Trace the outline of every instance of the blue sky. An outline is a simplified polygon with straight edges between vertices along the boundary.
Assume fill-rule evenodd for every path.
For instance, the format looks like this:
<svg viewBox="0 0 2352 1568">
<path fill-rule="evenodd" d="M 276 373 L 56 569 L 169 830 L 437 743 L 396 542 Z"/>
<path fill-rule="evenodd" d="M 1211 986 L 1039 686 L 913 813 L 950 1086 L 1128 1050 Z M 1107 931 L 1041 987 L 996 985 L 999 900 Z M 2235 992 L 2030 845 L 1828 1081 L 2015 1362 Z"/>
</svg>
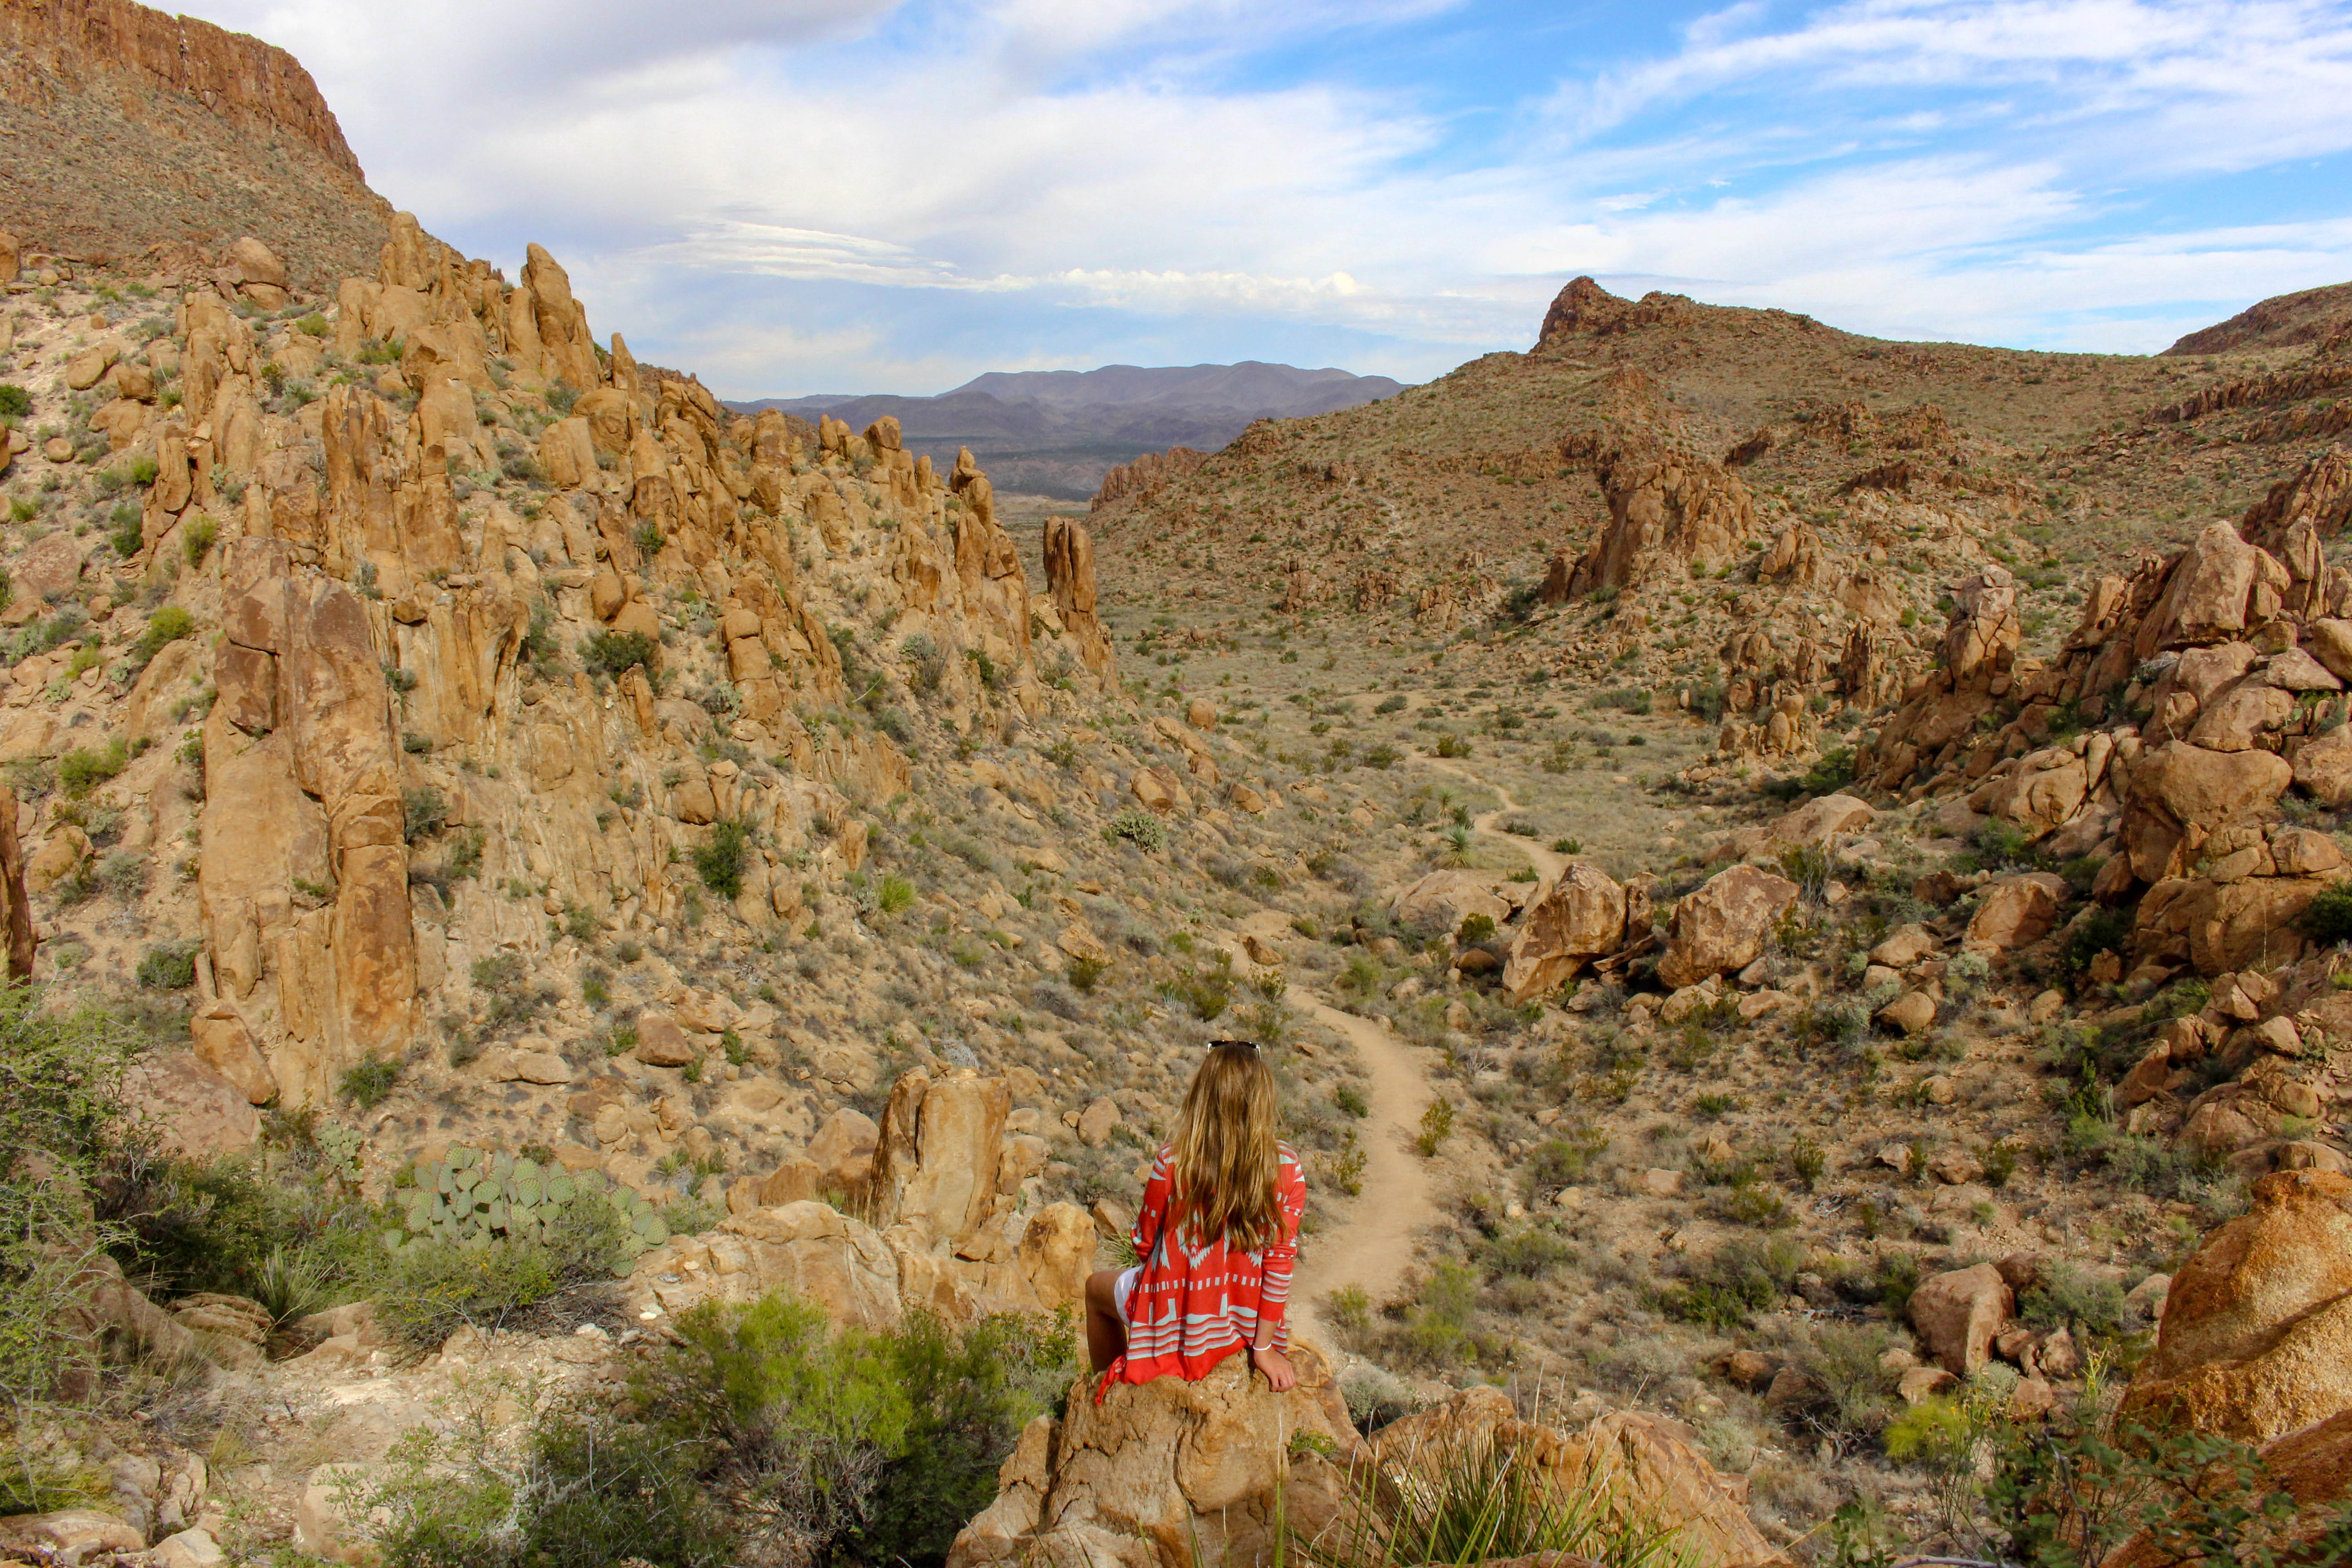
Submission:
<svg viewBox="0 0 2352 1568">
<path fill-rule="evenodd" d="M 2143 353 L 2269 294 L 2352 279 L 2352 3 L 2189 4 L 2168 0 L 1876 0 L 1840 5 L 1628 5 L 1420 0 L 716 0 L 684 8 L 616 0 L 197 0 L 196 14 L 290 47 L 320 80 L 374 186 L 452 244 L 514 268 L 533 239 L 563 260 L 600 332 L 625 331 L 638 356 L 697 371 L 723 395 L 945 389 L 982 371 L 1265 359 L 1424 379 L 1486 351 L 1527 347 L 1552 292 L 1582 271 L 1625 293 L 1664 287 L 1715 302 L 1780 306 L 1878 335 Z"/>
</svg>

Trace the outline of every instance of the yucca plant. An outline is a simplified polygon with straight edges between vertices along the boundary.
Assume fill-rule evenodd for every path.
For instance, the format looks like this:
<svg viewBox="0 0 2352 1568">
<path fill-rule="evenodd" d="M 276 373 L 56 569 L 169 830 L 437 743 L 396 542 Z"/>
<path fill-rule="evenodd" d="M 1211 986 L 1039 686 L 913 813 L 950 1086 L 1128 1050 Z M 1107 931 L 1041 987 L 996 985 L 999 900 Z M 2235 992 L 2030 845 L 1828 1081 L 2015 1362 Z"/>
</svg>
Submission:
<svg viewBox="0 0 2352 1568">
<path fill-rule="evenodd" d="M 1450 1568 L 1544 1552 L 1570 1552 L 1607 1568 L 1690 1568 L 1692 1555 L 1677 1542 L 1675 1530 L 1644 1515 L 1615 1508 L 1609 1473 L 1594 1465 L 1559 1479 L 1546 1477 L 1519 1446 L 1502 1442 L 1492 1428 L 1422 1446 L 1388 1466 L 1359 1465 L 1351 1478 L 1351 1501 L 1338 1521 L 1312 1537 L 1296 1536 L 1291 1543 L 1308 1568 L 1406 1568 L 1429 1563 Z"/>
</svg>

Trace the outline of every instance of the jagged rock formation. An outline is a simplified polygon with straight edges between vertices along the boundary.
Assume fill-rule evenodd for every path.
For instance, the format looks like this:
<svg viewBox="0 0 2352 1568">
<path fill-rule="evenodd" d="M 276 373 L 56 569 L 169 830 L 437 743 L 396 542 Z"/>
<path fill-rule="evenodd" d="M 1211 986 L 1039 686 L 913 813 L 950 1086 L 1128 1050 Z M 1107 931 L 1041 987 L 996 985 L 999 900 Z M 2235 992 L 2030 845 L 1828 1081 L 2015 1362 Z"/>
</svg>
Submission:
<svg viewBox="0 0 2352 1568">
<path fill-rule="evenodd" d="M 2061 858 L 2088 856 L 2104 863 L 2095 891 L 2109 905 L 2137 904 L 2133 954 L 2146 965 L 2190 963 L 2206 974 L 2293 957 L 2302 943 L 2292 923 L 2320 889 L 2344 875 L 2335 845 L 2281 820 L 2277 803 L 2291 786 L 2332 803 L 2338 795 L 2344 676 L 2352 667 L 2352 638 L 2343 614 L 2352 604 L 2352 573 L 2326 563 L 2320 529 L 2342 526 L 2344 457 L 2327 453 L 2252 510 L 2241 524 L 2213 523 L 2186 550 L 2095 584 L 2057 660 L 2040 668 L 2016 663 L 2017 634 L 2009 585 L 1982 574 L 1958 588 L 1936 671 L 1914 682 L 1904 704 L 1858 761 L 1858 775 L 1876 790 L 1923 795 L 1966 790 L 1966 811 L 2002 817 Z M 2100 727 L 2057 744 L 2053 730 L 2063 715 Z M 2242 529 L 2275 542 L 2276 555 L 2249 542 Z"/>
<path fill-rule="evenodd" d="M 836 1321 L 874 1329 L 896 1326 L 918 1309 L 960 1325 L 999 1312 L 1049 1312 L 1076 1305 L 1092 1265 L 1097 1235 L 1095 1221 L 1075 1204 L 1035 1205 L 1022 1185 L 1037 1177 L 1048 1152 L 1043 1139 L 1005 1128 L 1016 1092 L 1033 1097 L 1036 1089 L 967 1070 L 934 1079 L 919 1068 L 894 1085 L 876 1141 L 829 1169 L 806 1155 L 763 1181 L 744 1177 L 730 1194 L 731 1215 L 712 1233 L 668 1240 L 636 1261 L 625 1290 L 634 1309 L 675 1315 L 705 1300 L 748 1300 L 782 1289 L 823 1307 Z M 810 1143 L 811 1156 L 856 1141 L 843 1111 Z M 820 1184 L 865 1196 L 858 1219 L 814 1198 Z"/>
<path fill-rule="evenodd" d="M 383 237 L 391 208 L 370 191 L 333 116 L 306 70 L 286 51 L 193 17 L 173 16 L 123 0 L 7 0 L 0 5 L 0 128 L 9 134 L 10 156 L 0 168 L 0 225 L 31 248 L 80 258 L 129 259 L 148 254 L 159 271 L 179 272 L 205 248 L 237 235 L 258 236 L 310 285 L 366 268 Z"/>
<path fill-rule="evenodd" d="M 1692 314 L 1697 308 L 1689 297 L 1653 290 L 1637 302 L 1614 295 L 1588 276 L 1581 276 L 1563 288 L 1549 309 L 1540 328 L 1534 352 L 1562 351 L 1579 337 L 1596 337 L 1673 322 Z"/>
<path fill-rule="evenodd" d="M 199 689 L 216 693 L 188 756 L 203 769 L 196 858 L 210 1069 L 290 1105 L 318 1105 L 354 1063 L 404 1053 L 432 1004 L 475 954 L 544 951 L 549 928 L 470 900 L 453 911 L 436 873 L 416 886 L 417 801 L 432 802 L 430 831 L 476 842 L 484 870 L 597 923 L 667 923 L 698 890 L 677 849 L 687 832 L 737 823 L 764 846 L 743 868 L 733 912 L 762 925 L 800 912 L 808 856 L 855 871 L 865 844 L 844 798 L 887 799 L 908 787 L 908 764 L 887 734 L 801 720 L 815 705 L 855 698 L 833 630 L 803 601 L 803 572 L 846 561 L 897 609 L 898 635 L 936 647 L 937 682 L 1036 712 L 1112 675 L 1084 531 L 1066 527 L 1048 560 L 1052 603 L 1035 603 L 986 478 L 967 458 L 943 483 L 884 419 L 860 436 L 830 422 L 814 453 L 797 447 L 784 416 L 729 419 L 696 381 L 641 371 L 618 336 L 601 348 L 560 264 L 536 246 L 518 284 L 434 240 L 400 216 L 372 277 L 345 279 L 317 322 L 254 315 L 232 296 L 267 255 L 243 244 L 184 290 L 171 332 L 140 344 L 106 337 L 68 365 L 65 379 L 108 399 L 90 417 L 110 449 L 155 461 L 126 570 L 164 576 L 171 563 L 204 561 L 192 606 L 221 637 L 165 642 L 126 695 L 131 730 L 158 740 Z M 35 595 L 69 591 L 88 567 L 85 551 L 61 531 L 16 579 Z M 89 854 L 61 823 L 26 872 L 37 890 Z M 64 732 L 36 706 L 9 738 L 10 755 L 56 754 Z M 301 402 L 282 388 L 321 374 L 331 353 L 353 367 Z M 519 473 L 544 487 L 520 507 L 483 485 Z M 591 668 L 557 675 L 562 649 L 578 639 Z M 704 626 L 680 643 L 679 609 L 698 605 Z M 698 704 L 677 694 L 688 676 L 709 681 Z"/>
<path fill-rule="evenodd" d="M 1753 500 L 1738 476 L 1708 459 L 1643 443 L 1595 447 L 1589 439 L 1572 437 L 1561 447 L 1565 459 L 1590 464 L 1607 500 L 1611 521 L 1570 576 L 1567 597 L 1621 592 L 1662 572 L 1721 568 L 1756 531 Z"/>
<path fill-rule="evenodd" d="M 1208 459 L 1209 454 L 1179 445 L 1161 453 L 1147 454 L 1108 470 L 1092 500 L 1090 510 L 1098 510 L 1110 503 L 1131 497 L 1145 498 L 1176 477 L 1196 471 Z"/>
</svg>

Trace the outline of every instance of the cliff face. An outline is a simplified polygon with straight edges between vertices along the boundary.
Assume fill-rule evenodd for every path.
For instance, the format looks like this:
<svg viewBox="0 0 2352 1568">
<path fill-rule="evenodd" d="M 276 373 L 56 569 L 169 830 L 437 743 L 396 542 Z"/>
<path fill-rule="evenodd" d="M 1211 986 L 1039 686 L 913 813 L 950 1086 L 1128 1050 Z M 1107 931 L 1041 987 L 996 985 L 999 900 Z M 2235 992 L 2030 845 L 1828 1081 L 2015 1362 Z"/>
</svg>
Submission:
<svg viewBox="0 0 2352 1568">
<path fill-rule="evenodd" d="M 129 261 L 164 247 L 152 259 L 164 269 L 179 262 L 173 245 L 212 246 L 238 234 L 257 235 L 287 260 L 297 280 L 313 284 L 371 268 L 390 208 L 366 187 L 361 168 L 311 77 L 291 55 L 259 39 L 120 0 L 0 0 L 0 129 L 8 132 L 10 154 L 0 169 L 0 224 L 33 249 Z"/>
</svg>

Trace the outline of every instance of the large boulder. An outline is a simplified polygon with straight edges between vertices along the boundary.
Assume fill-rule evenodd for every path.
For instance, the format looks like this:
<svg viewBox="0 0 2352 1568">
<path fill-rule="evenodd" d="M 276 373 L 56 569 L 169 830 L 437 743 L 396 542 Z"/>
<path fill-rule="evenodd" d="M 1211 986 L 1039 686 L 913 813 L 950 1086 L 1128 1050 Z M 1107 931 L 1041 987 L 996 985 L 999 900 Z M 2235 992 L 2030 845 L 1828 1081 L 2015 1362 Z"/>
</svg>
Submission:
<svg viewBox="0 0 2352 1568">
<path fill-rule="evenodd" d="M 1139 1384 L 1113 1384 L 1097 1405 L 1092 1378 L 1080 1378 L 1070 1392 L 1064 1422 L 1042 1415 L 1032 1423 L 1001 1473 L 999 1498 L 960 1533 L 948 1557 L 949 1568 L 1036 1563 L 1149 1568 L 1194 1568 L 1199 1562 L 1260 1562 L 1275 1542 L 1277 1479 L 1291 1528 L 1311 1533 L 1338 1516 L 1346 1494 L 1341 1468 L 1297 1440 L 1303 1434 L 1344 1457 L 1358 1444 L 1326 1357 L 1303 1341 L 1290 1352 L 1300 1383 L 1290 1394 L 1274 1394 L 1242 1355 L 1230 1355 L 1198 1383 L 1168 1377 Z"/>
<path fill-rule="evenodd" d="M 199 1160 L 249 1148 L 258 1136 L 259 1120 L 247 1091 L 205 1062 L 194 1051 L 155 1053 L 137 1062 L 123 1078 L 124 1099 L 140 1122 L 153 1131 L 161 1150 Z"/>
<path fill-rule="evenodd" d="M 1969 945 L 2005 950 L 2030 945 L 2046 936 L 2054 926 L 2070 890 L 2063 878 L 2045 871 L 2003 877 L 1989 886 L 1969 927 L 1966 939 Z"/>
<path fill-rule="evenodd" d="M 1988 1263 L 1931 1276 L 1912 1291 L 1907 1313 L 1923 1349 L 1935 1363 L 1958 1377 L 1971 1377 L 1987 1363 L 1994 1335 L 2014 1312 L 2013 1290 L 1995 1265 Z"/>
<path fill-rule="evenodd" d="M 1425 936 L 1456 931 L 1464 920 L 1474 914 L 1484 914 L 1498 926 L 1509 916 L 1510 906 L 1495 892 L 1490 879 L 1463 870 L 1440 870 L 1430 873 L 1397 895 L 1391 903 L 1391 915 L 1398 924 Z"/>
<path fill-rule="evenodd" d="M 2128 768 L 2122 837 L 2134 876 L 2151 884 L 2180 874 L 2196 860 L 2205 842 L 2223 825 L 2258 818 L 2270 811 L 2294 777 L 2294 768 L 2278 755 L 2259 749 L 2223 753 L 2175 740 L 2141 754 Z"/>
<path fill-rule="evenodd" d="M 2340 725 L 2304 742 L 2293 754 L 2292 781 L 2320 804 L 2335 809 L 2352 803 L 2352 725 Z"/>
<path fill-rule="evenodd" d="M 875 1212 L 920 1228 L 926 1236 L 961 1242 L 971 1237 L 998 1205 L 997 1174 L 1012 1093 L 1004 1081 L 963 1070 L 936 1082 L 919 1069 L 898 1080 L 885 1108 L 873 1162 Z"/>
<path fill-rule="evenodd" d="M 1549 990 L 1575 975 L 1588 961 L 1617 952 L 1628 935 L 1628 890 L 1595 868 L 1580 863 L 1570 864 L 1528 908 L 1510 946 L 1502 981 L 1512 1002 L 1519 1002 Z"/>
<path fill-rule="evenodd" d="M 2168 648 L 2219 642 L 2273 615 L 2289 581 L 2285 569 L 2265 552 L 2246 542 L 2232 523 L 2217 521 L 2198 536 L 2174 565 L 2158 597 L 2141 624 L 2134 652 L 2143 661 Z"/>
<path fill-rule="evenodd" d="M 2073 817 L 2086 798 L 2090 785 L 2085 761 L 2066 748 L 2055 748 L 2027 754 L 2011 772 L 1977 791 L 1968 801 L 1972 810 L 2009 820 L 2037 839 L 2056 830 Z"/>
<path fill-rule="evenodd" d="M 2211 1233 L 2171 1280 L 2154 1352 L 2126 1393 L 2118 1412 L 2260 1444 L 2352 1409 L 2352 1178 L 2328 1172 L 2302 1170 L 2268 1174 L 2252 1184 L 2251 1211 Z"/>
<path fill-rule="evenodd" d="M 1675 905 L 1664 953 L 1656 972 L 1662 984 L 1675 989 L 1745 967 L 1759 955 L 1777 921 L 1800 898 L 1799 885 L 1781 877 L 1740 864 L 1721 872 Z"/>
<path fill-rule="evenodd" d="M 902 1320 L 899 1257 L 878 1232 L 820 1202 L 800 1201 L 731 1215 L 709 1234 L 671 1239 L 640 1258 L 623 1288 L 632 1307 L 676 1315 L 707 1300 L 749 1300 L 780 1290 L 816 1305 L 835 1323 L 871 1329 L 895 1328 Z"/>
</svg>

